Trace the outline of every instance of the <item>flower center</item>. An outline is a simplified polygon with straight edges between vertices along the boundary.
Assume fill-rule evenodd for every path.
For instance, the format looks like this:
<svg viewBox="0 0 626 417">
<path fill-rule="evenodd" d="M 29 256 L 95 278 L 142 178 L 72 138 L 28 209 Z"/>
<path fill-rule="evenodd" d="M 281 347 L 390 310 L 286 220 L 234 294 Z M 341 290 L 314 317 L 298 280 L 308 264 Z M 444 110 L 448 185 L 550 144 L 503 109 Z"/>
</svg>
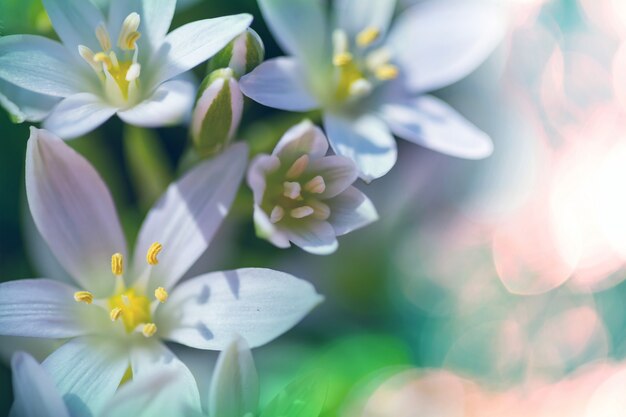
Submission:
<svg viewBox="0 0 626 417">
<path fill-rule="evenodd" d="M 137 280 L 136 284 L 131 288 L 126 288 L 123 277 L 123 258 L 121 254 L 117 253 L 111 257 L 111 270 L 116 280 L 116 289 L 112 296 L 104 300 L 95 300 L 92 294 L 87 291 L 79 291 L 74 294 L 75 301 L 98 306 L 109 311 L 109 317 L 113 322 L 121 321 L 127 333 L 141 332 L 146 337 L 152 337 L 157 331 L 157 327 L 152 321 L 153 314 L 158 304 L 166 302 L 168 297 L 167 291 L 162 287 L 157 288 L 154 293 L 154 300 L 150 300 L 145 292 L 151 269 Z M 155 241 L 147 252 L 146 259 L 149 265 L 153 266 L 158 264 L 158 255 L 162 249 L 162 245 Z"/>
<path fill-rule="evenodd" d="M 138 94 L 138 86 L 141 67 L 137 61 L 138 57 L 137 41 L 141 35 L 138 31 L 140 23 L 140 15 L 133 12 L 126 17 L 120 30 L 116 47 L 113 48 L 110 36 L 104 24 L 100 24 L 96 29 L 95 33 L 102 50 L 96 53 L 84 45 L 79 45 L 78 49 L 81 56 L 92 68 L 101 80 L 106 97 L 115 105 L 123 106 L 136 101 Z"/>
<path fill-rule="evenodd" d="M 380 30 L 374 27 L 369 27 L 358 33 L 354 40 L 349 39 L 345 31 L 337 29 L 333 34 L 333 65 L 335 69 L 335 99 L 342 101 L 360 98 L 369 95 L 374 87 L 386 81 L 397 78 L 399 74 L 398 68 L 390 62 L 392 58 L 391 52 L 386 48 L 372 49 L 372 45 L 380 38 Z M 354 45 L 351 51 L 351 40 Z"/>
<path fill-rule="evenodd" d="M 321 220 L 327 220 L 331 214 L 330 207 L 321 201 L 321 195 L 326 189 L 326 184 L 323 176 L 308 172 L 309 158 L 305 153 L 294 161 L 287 169 L 281 168 L 270 174 L 267 179 L 268 187 L 263 207 L 270 217 L 270 221 L 275 224 L 282 222 L 293 223 L 303 219 L 311 218 Z"/>
</svg>

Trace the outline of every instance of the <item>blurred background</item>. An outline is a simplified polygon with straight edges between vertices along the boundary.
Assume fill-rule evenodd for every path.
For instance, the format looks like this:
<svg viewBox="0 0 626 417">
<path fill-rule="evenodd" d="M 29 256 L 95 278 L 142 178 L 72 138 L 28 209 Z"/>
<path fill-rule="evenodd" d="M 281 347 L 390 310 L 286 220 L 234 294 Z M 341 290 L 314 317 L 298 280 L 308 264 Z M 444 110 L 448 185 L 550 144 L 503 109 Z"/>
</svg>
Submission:
<svg viewBox="0 0 626 417">
<path fill-rule="evenodd" d="M 261 380 L 262 404 L 299 375 L 322 370 L 329 382 L 323 416 L 369 417 L 560 416 L 623 416 L 626 403 L 615 402 L 626 389 L 626 292 L 626 93 L 626 1 L 620 0 L 491 0 L 505 11 L 508 33 L 500 47 L 480 69 L 462 82 L 436 93 L 491 135 L 495 144 L 494 156 L 482 161 L 458 160 L 399 141 L 399 161 L 391 173 L 370 185 L 356 184 L 375 202 L 382 220 L 341 239 L 338 252 L 328 257 L 316 257 L 296 249 L 280 250 L 254 236 L 251 193 L 244 184 L 227 220 L 208 252 L 190 273 L 253 266 L 280 269 L 312 282 L 327 299 L 304 322 L 272 344 L 254 351 Z M 115 118 L 92 134 L 69 143 L 94 163 L 112 191 L 131 243 L 147 210 L 180 171 L 190 142 L 184 127 L 148 131 L 124 126 Z M 35 230 L 24 200 L 23 163 L 29 126 L 12 124 L 6 112 L 0 112 L 0 193 L 0 281 L 37 277 L 45 270 L 64 276 Z M 306 117 L 319 121 L 319 114 L 287 114 L 248 101 L 239 138 L 250 142 L 253 152 L 270 151 L 286 129 Z M 255 15 L 253 26 L 265 43 L 268 57 L 282 55 L 264 24 L 254 0 L 180 0 L 173 27 L 198 19 L 244 12 Z M 39 0 L 1 0 L 0 5 L 0 35 L 32 33 L 55 37 Z M 0 341 L 0 415 L 6 415 L 12 401 L 8 359 L 15 348 L 27 348 L 42 360 L 52 347 L 47 343 L 4 337 Z M 216 354 L 194 353 L 176 346 L 177 352 L 200 365 L 195 370 L 201 385 L 207 382 Z M 417 1 L 400 1 L 400 11 Z M 196 68 L 198 78 L 204 77 L 204 68 Z"/>
</svg>

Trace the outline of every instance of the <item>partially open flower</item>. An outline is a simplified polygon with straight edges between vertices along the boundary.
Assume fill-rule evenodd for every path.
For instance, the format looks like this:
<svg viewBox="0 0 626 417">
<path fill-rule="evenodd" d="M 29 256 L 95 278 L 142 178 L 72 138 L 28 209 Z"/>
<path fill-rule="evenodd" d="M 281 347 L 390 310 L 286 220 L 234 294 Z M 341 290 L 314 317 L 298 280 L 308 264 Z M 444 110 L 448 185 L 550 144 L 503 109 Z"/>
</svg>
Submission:
<svg viewBox="0 0 626 417">
<path fill-rule="evenodd" d="M 370 199 L 352 185 L 358 175 L 357 168 L 351 160 L 337 155 L 327 156 L 328 142 L 321 130 L 309 121 L 304 121 L 288 130 L 279 142 L 271 155 L 258 155 L 252 163 L 248 173 L 248 182 L 254 193 L 255 212 L 254 217 L 258 236 L 266 239 L 278 247 L 287 249 L 291 242 L 312 254 L 329 254 L 335 251 L 338 245 L 336 237 L 371 223 L 379 217 Z"/>
</svg>

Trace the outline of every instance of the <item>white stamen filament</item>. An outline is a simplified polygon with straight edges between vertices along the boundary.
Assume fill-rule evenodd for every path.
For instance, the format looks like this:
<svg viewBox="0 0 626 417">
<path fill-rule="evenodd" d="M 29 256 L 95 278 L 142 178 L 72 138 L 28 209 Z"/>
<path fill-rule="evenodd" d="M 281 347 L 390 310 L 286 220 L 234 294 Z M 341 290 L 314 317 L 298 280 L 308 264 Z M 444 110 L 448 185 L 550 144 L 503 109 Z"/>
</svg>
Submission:
<svg viewBox="0 0 626 417">
<path fill-rule="evenodd" d="M 285 213 L 284 209 L 280 206 L 275 206 L 272 210 L 271 214 L 270 215 L 270 222 L 274 224 L 279 222 L 279 221 L 283 219 Z"/>
<path fill-rule="evenodd" d="M 141 68 L 140 64 L 135 62 L 135 63 L 131 64 L 126 74 L 126 81 L 133 81 L 140 77 L 140 72 Z"/>
<path fill-rule="evenodd" d="M 366 57 L 366 65 L 369 70 L 373 72 L 378 68 L 389 63 L 392 57 L 391 51 L 387 48 L 383 47 L 375 50 L 369 53 Z"/>
<path fill-rule="evenodd" d="M 347 34 L 343 31 L 338 29 L 333 32 L 332 38 L 333 44 L 333 64 L 336 66 L 344 66 L 352 61 L 352 55 L 349 51 L 349 46 Z"/>
<path fill-rule="evenodd" d="M 349 94 L 353 97 L 357 98 L 366 96 L 370 94 L 373 88 L 371 82 L 363 78 L 359 78 L 350 84 L 349 90 Z"/>
<path fill-rule="evenodd" d="M 312 207 L 308 206 L 303 206 L 291 210 L 290 214 L 292 218 L 299 219 L 304 218 L 314 213 L 314 209 Z"/>
<path fill-rule="evenodd" d="M 286 179 L 297 179 L 304 171 L 307 167 L 309 162 L 309 156 L 305 154 L 299 157 L 292 165 L 289 169 L 286 174 Z"/>
<path fill-rule="evenodd" d="M 93 51 L 89 48 L 83 45 L 79 45 L 78 48 L 79 53 L 82 58 L 99 74 L 102 70 L 101 64 L 100 64 L 94 60 L 95 55 Z"/>
<path fill-rule="evenodd" d="M 99 43 L 103 51 L 108 51 L 112 48 L 110 37 L 105 25 L 102 23 L 97 26 L 95 33 Z"/>
<path fill-rule="evenodd" d="M 119 34 L 118 41 L 118 46 L 123 50 L 130 50 L 134 49 L 134 44 L 138 37 L 137 32 L 136 32 L 140 24 L 140 17 L 138 13 L 133 12 L 126 17 L 123 23 Z"/>
</svg>

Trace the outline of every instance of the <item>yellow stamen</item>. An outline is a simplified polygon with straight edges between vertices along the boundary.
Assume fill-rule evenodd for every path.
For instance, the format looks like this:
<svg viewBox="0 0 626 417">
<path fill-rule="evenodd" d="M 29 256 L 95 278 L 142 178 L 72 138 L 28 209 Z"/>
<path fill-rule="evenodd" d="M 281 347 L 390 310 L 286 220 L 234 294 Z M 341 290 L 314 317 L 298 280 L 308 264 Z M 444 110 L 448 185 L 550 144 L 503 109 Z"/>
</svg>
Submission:
<svg viewBox="0 0 626 417">
<path fill-rule="evenodd" d="M 96 29 L 95 33 L 98 40 L 101 46 L 103 51 L 109 51 L 111 48 L 111 43 L 109 34 L 104 24 L 100 24 Z"/>
<path fill-rule="evenodd" d="M 155 297 L 159 302 L 164 303 L 165 303 L 169 296 L 167 291 L 162 287 L 158 287 L 155 291 L 154 293 Z"/>
<path fill-rule="evenodd" d="M 333 57 L 333 65 L 337 66 L 338 67 L 342 67 L 347 65 L 352 62 L 353 56 L 348 52 L 343 52 L 341 53 L 335 54 Z"/>
<path fill-rule="evenodd" d="M 150 247 L 148 250 L 146 257 L 147 263 L 151 265 L 157 265 L 159 261 L 158 261 L 157 257 L 159 253 L 160 253 L 162 249 L 162 245 L 158 242 L 154 242 Z"/>
<path fill-rule="evenodd" d="M 127 16 L 122 25 L 118 39 L 118 46 L 123 50 L 131 50 L 135 48 L 135 42 L 139 37 L 137 30 L 140 24 L 140 15 L 134 12 Z"/>
<path fill-rule="evenodd" d="M 82 58 L 97 72 L 101 72 L 102 69 L 100 64 L 96 62 L 94 58 L 95 56 L 94 52 L 89 48 L 83 45 L 79 45 L 78 48 L 79 53 Z"/>
<path fill-rule="evenodd" d="M 124 47 L 121 49 L 133 50 L 135 49 L 137 40 L 141 37 L 141 33 L 139 32 L 133 32 L 129 34 L 128 35 L 124 41 L 125 43 Z"/>
<path fill-rule="evenodd" d="M 110 311 L 110 317 L 111 321 L 115 321 L 119 319 L 123 312 L 122 308 L 116 307 Z"/>
<path fill-rule="evenodd" d="M 114 253 L 116 254 L 112 255 L 111 262 L 111 268 L 113 275 L 118 276 L 124 275 L 123 274 L 123 255 L 119 253 Z"/>
<path fill-rule="evenodd" d="M 156 333 L 157 329 L 156 325 L 153 323 L 145 323 L 143 327 L 142 332 L 145 337 L 150 337 L 154 335 Z"/>
<path fill-rule="evenodd" d="M 76 302 L 82 302 L 87 304 L 91 304 L 93 301 L 93 296 L 90 292 L 86 291 L 79 291 L 74 293 L 74 298 Z"/>
<path fill-rule="evenodd" d="M 152 321 L 151 314 L 151 300 L 133 288 L 131 288 L 115 295 L 108 300 L 108 307 L 111 311 L 118 309 L 122 311 L 119 317 L 123 322 L 127 332 L 133 332 L 140 325 L 144 323 L 148 323 Z"/>
<path fill-rule="evenodd" d="M 98 63 L 101 63 L 107 67 L 105 68 L 112 68 L 112 63 L 110 57 L 106 54 L 102 52 L 99 52 L 94 55 L 93 60 Z"/>
<path fill-rule="evenodd" d="M 297 179 L 304 171 L 308 165 L 309 161 L 309 156 L 305 154 L 299 157 L 292 165 L 286 173 L 286 179 Z"/>
<path fill-rule="evenodd" d="M 389 80 L 397 78 L 399 74 L 399 69 L 395 66 L 390 64 L 386 64 L 379 67 L 375 70 L 375 74 L 378 79 L 383 80 Z"/>
<path fill-rule="evenodd" d="M 356 42 L 359 47 L 365 47 L 370 45 L 379 38 L 380 34 L 380 30 L 375 27 L 368 27 L 359 33 L 356 38 Z"/>
<path fill-rule="evenodd" d="M 326 187 L 323 177 L 318 175 L 319 176 L 316 176 L 305 184 L 304 189 L 310 193 L 319 194 L 324 192 Z"/>
</svg>

